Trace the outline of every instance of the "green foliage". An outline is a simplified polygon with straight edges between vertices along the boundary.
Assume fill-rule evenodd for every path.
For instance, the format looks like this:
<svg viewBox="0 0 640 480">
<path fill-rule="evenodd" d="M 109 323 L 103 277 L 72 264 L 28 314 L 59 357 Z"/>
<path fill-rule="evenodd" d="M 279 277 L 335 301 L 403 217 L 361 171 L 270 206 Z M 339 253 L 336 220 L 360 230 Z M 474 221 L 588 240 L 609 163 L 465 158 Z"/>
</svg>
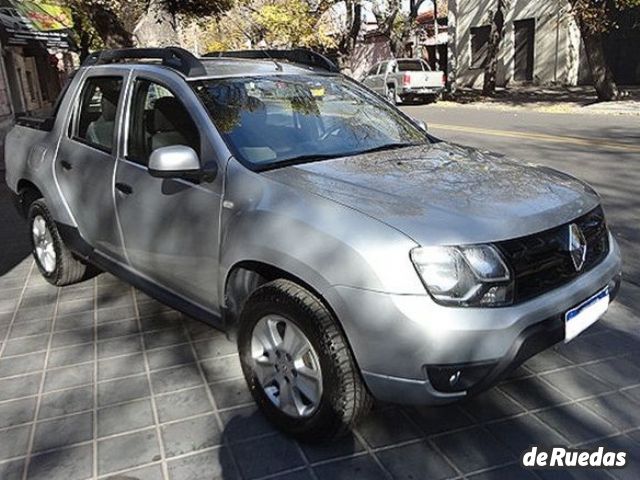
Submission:
<svg viewBox="0 0 640 480">
<path fill-rule="evenodd" d="M 616 27 L 616 15 L 620 12 L 632 8 L 640 7 L 640 0 L 570 0 L 574 15 L 582 29 L 594 34 L 605 33 Z"/>
</svg>

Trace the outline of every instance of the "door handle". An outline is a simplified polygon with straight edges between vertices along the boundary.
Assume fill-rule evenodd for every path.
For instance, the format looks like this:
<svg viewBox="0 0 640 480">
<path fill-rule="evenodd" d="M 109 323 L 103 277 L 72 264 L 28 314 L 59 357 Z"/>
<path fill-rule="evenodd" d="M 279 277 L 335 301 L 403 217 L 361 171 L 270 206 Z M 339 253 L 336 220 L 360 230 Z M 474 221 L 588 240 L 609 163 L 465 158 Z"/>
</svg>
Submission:
<svg viewBox="0 0 640 480">
<path fill-rule="evenodd" d="M 63 169 L 67 170 L 71 170 L 73 167 L 71 163 L 66 160 L 61 160 L 60 164 Z"/>
<path fill-rule="evenodd" d="M 115 184 L 115 188 L 119 190 L 122 194 L 128 195 L 132 193 L 133 191 L 132 187 L 129 185 L 124 183 L 116 182 Z"/>
</svg>

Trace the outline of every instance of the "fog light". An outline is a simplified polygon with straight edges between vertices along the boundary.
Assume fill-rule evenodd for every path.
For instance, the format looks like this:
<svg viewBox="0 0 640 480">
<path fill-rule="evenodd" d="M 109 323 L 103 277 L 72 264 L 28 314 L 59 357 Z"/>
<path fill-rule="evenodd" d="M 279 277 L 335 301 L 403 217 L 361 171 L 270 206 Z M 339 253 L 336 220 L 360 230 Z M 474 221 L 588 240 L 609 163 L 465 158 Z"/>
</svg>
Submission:
<svg viewBox="0 0 640 480">
<path fill-rule="evenodd" d="M 432 366 L 427 366 L 426 369 L 429 380 L 432 386 L 437 390 L 443 392 L 458 392 L 468 390 L 477 384 L 489 374 L 497 363 L 491 363 L 456 365 Z"/>
<path fill-rule="evenodd" d="M 455 387 L 455 386 L 458 382 L 460 378 L 461 372 L 462 371 L 458 370 L 449 378 L 449 383 L 451 387 Z"/>
</svg>

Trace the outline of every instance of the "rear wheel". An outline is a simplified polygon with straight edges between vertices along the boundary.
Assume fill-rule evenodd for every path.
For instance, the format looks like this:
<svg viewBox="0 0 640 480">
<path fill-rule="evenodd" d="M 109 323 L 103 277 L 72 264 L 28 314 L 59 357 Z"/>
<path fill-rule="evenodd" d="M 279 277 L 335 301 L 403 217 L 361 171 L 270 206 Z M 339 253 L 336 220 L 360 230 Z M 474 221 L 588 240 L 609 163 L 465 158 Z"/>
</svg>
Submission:
<svg viewBox="0 0 640 480">
<path fill-rule="evenodd" d="M 32 253 L 40 272 L 49 283 L 58 286 L 65 286 L 85 279 L 90 273 L 90 267 L 75 257 L 64 244 L 44 200 L 40 199 L 31 203 L 28 212 L 28 219 L 31 233 Z"/>
<path fill-rule="evenodd" d="M 280 429 L 304 441 L 321 441 L 347 434 L 371 406 L 371 398 L 363 382 L 343 333 L 330 312 L 314 295 L 291 281 L 278 279 L 257 289 L 247 301 L 241 315 L 238 342 L 243 372 L 253 396 L 263 413 Z"/>
</svg>

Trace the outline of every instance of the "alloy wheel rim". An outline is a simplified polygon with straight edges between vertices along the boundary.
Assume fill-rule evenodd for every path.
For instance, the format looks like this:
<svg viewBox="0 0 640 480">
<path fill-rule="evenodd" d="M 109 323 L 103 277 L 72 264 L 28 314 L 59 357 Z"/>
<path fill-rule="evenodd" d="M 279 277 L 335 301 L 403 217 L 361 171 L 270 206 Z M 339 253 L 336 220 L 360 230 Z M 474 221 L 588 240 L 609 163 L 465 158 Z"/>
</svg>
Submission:
<svg viewBox="0 0 640 480">
<path fill-rule="evenodd" d="M 299 418 L 311 416 L 318 408 L 322 395 L 322 375 L 318 354 L 302 331 L 292 322 L 279 315 L 269 315 L 260 319 L 254 327 L 251 340 L 251 352 L 254 372 L 267 397 L 282 412 L 290 416 Z"/>
<path fill-rule="evenodd" d="M 43 269 L 48 273 L 52 273 L 55 269 L 56 261 L 56 254 L 52 235 L 47 227 L 45 219 L 40 215 L 36 215 L 33 221 L 32 228 L 32 234 L 33 238 L 35 255 Z"/>
</svg>

